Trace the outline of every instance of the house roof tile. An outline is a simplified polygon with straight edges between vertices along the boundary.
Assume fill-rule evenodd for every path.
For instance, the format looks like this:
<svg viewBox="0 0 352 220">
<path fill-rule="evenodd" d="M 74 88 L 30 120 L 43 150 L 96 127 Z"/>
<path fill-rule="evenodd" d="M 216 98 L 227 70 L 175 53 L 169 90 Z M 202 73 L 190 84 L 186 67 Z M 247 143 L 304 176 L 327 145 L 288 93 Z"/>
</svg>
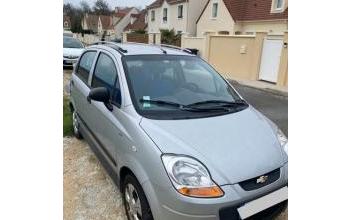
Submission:
<svg viewBox="0 0 352 220">
<path fill-rule="evenodd" d="M 224 3 L 234 21 L 243 21 L 266 20 L 274 20 L 283 19 L 288 20 L 288 7 L 283 12 L 279 13 L 271 13 L 272 0 L 223 0 Z M 209 4 L 210 0 L 208 1 L 203 11 L 197 21 L 198 22 L 208 4 Z"/>
<path fill-rule="evenodd" d="M 114 29 L 113 26 L 113 20 L 112 16 L 103 15 L 87 14 L 86 14 L 84 18 L 87 25 L 88 30 L 90 30 L 97 31 L 98 29 L 99 17 L 102 25 L 102 29 L 104 30 L 107 30 Z"/>
<path fill-rule="evenodd" d="M 144 9 L 138 14 L 132 14 L 136 16 L 136 19 L 133 24 L 128 24 L 124 29 L 124 31 L 133 30 L 133 31 L 138 30 L 145 30 L 147 28 L 147 24 L 145 18 L 147 12 L 148 11 Z"/>
<path fill-rule="evenodd" d="M 114 9 L 116 10 L 115 11 L 118 13 L 125 14 L 130 13 L 128 12 L 134 8 L 132 7 L 126 7 L 124 8 L 118 7 Z"/>
<path fill-rule="evenodd" d="M 98 15 L 90 14 L 86 14 L 84 19 L 85 19 L 87 26 L 88 29 L 91 30 L 97 30 L 98 26 L 98 21 L 99 17 Z"/>
<path fill-rule="evenodd" d="M 223 0 L 234 21 L 241 21 L 262 20 L 285 19 L 289 18 L 288 17 L 288 8 L 287 8 L 281 13 L 271 13 L 272 1 L 273 0 Z"/>
<path fill-rule="evenodd" d="M 115 20 L 113 24 L 114 26 L 118 24 L 126 15 L 128 15 L 131 10 L 135 8 L 133 7 L 129 7 L 125 8 L 119 8 L 115 9 L 118 11 L 114 13 L 113 16 L 117 17 L 119 19 L 113 19 Z M 133 15 L 132 13 L 131 16 Z"/>
<path fill-rule="evenodd" d="M 99 18 L 100 16 L 100 20 L 102 24 L 102 29 L 105 30 L 113 29 L 113 25 L 112 16 L 100 15 Z"/>
</svg>

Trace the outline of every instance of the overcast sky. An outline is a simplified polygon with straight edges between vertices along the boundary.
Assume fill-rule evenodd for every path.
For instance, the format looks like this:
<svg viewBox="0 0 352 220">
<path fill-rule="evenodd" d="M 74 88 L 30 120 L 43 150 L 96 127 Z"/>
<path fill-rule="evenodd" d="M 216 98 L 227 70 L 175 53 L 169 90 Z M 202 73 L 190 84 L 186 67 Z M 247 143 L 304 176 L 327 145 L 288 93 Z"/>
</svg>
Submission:
<svg viewBox="0 0 352 220">
<path fill-rule="evenodd" d="M 134 6 L 138 7 L 139 6 L 144 8 L 147 4 L 148 5 L 154 1 L 155 0 L 104 0 L 109 4 L 111 8 L 114 8 L 116 6 Z M 64 0 L 64 3 L 71 3 L 78 6 L 81 1 L 82 0 Z M 84 0 L 87 2 L 92 6 L 96 0 Z"/>
</svg>

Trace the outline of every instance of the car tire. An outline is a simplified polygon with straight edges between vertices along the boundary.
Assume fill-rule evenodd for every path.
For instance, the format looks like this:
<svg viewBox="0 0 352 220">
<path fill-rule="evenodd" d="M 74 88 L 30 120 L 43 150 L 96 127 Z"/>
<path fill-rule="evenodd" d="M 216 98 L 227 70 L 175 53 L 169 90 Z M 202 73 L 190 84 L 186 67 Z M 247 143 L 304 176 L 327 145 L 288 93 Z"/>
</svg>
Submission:
<svg viewBox="0 0 352 220">
<path fill-rule="evenodd" d="M 80 126 L 77 113 L 75 109 L 74 111 L 73 109 L 72 116 L 73 132 L 75 137 L 78 139 L 82 139 L 83 138 L 81 134 L 79 128 L 80 130 Z"/>
<path fill-rule="evenodd" d="M 122 195 L 124 203 L 126 213 L 128 220 L 133 220 L 137 219 L 142 220 L 153 220 L 153 218 L 151 210 L 144 192 L 136 177 L 130 174 L 127 174 L 123 181 L 122 188 Z"/>
</svg>

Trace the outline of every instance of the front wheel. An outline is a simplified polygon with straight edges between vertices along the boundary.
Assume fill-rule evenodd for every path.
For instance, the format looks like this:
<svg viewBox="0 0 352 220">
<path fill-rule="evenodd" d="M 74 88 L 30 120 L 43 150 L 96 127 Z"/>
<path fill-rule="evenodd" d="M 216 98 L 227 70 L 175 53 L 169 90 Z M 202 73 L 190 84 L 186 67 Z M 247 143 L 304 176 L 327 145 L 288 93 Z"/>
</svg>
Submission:
<svg viewBox="0 0 352 220">
<path fill-rule="evenodd" d="M 127 175 L 124 179 L 122 187 L 123 191 L 123 199 L 128 220 L 153 220 L 153 217 L 147 200 L 143 190 L 137 179 L 132 175 Z"/>
</svg>

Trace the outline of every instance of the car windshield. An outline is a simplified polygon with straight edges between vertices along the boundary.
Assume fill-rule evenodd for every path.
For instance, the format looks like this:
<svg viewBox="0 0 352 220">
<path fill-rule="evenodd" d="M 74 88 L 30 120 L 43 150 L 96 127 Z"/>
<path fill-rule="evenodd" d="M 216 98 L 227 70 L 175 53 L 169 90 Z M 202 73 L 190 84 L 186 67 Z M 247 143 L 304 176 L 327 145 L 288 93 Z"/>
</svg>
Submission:
<svg viewBox="0 0 352 220">
<path fill-rule="evenodd" d="M 124 68 L 125 68 L 132 100 L 137 111 L 145 117 L 160 118 L 177 118 L 208 117 L 212 115 L 226 114 L 240 110 L 239 106 L 243 108 L 244 104 L 236 93 L 220 75 L 209 65 L 201 59 L 195 56 L 165 55 L 132 55 L 123 57 Z"/>
<path fill-rule="evenodd" d="M 63 40 L 63 47 L 66 48 L 83 48 L 83 47 L 82 43 L 78 40 L 74 38 L 68 37 L 64 37 Z"/>
</svg>

